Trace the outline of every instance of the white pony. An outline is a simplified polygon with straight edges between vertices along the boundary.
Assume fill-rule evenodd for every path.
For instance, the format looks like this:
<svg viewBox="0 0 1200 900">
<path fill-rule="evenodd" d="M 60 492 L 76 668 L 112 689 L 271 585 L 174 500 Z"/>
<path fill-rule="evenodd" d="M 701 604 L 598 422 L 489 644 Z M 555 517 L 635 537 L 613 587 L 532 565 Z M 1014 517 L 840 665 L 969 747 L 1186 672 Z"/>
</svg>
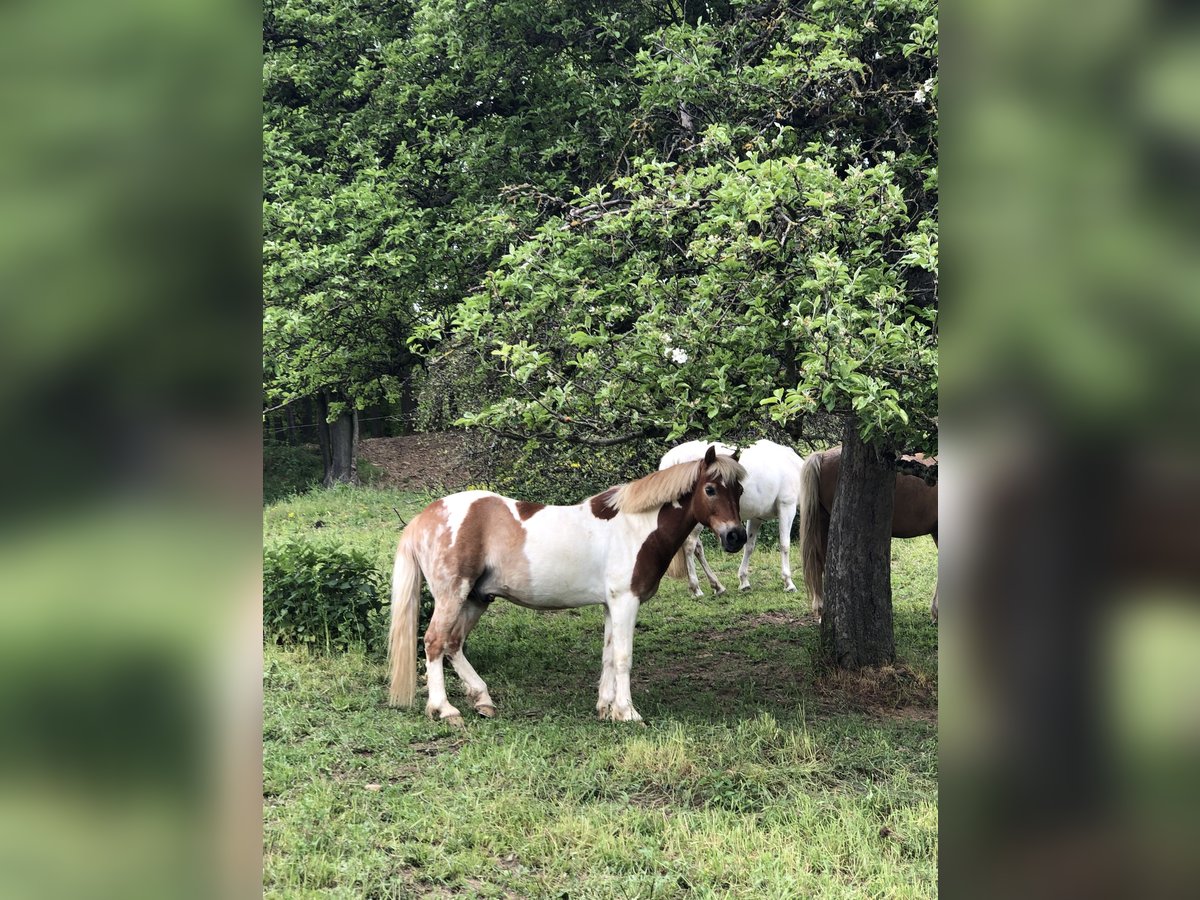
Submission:
<svg viewBox="0 0 1200 900">
<path fill-rule="evenodd" d="M 790 555 L 791 531 L 800 494 L 802 458 L 789 448 L 764 439 L 742 450 L 738 459 L 747 472 L 741 483 L 740 507 L 743 519 L 748 521 L 747 532 L 748 538 L 738 576 L 741 591 L 750 589 L 750 560 L 763 521 L 777 518 L 779 522 L 779 544 L 781 555 L 781 572 L 786 592 L 796 590 L 791 574 Z M 717 595 L 724 593 L 725 589 L 707 562 L 700 537 L 701 526 L 695 529 L 672 561 L 668 574 L 676 578 L 687 577 L 691 593 L 697 597 L 704 596 L 694 567 L 697 556 L 705 574 Z M 715 447 L 718 454 L 737 455 L 737 448 L 722 443 L 694 440 L 674 447 L 663 456 L 659 469 L 703 458 L 709 446 Z"/>
</svg>

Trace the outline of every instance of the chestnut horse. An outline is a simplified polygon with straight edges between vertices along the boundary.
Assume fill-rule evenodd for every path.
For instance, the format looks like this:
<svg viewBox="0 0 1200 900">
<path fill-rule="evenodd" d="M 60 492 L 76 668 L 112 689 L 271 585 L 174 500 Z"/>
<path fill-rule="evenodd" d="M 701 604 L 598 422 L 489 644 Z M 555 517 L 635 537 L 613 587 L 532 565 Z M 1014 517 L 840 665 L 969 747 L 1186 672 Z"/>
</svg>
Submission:
<svg viewBox="0 0 1200 900">
<path fill-rule="evenodd" d="M 533 609 L 565 609 L 597 604 L 605 605 L 605 639 L 597 709 L 601 720 L 641 721 L 631 701 L 630 676 L 634 624 L 640 604 L 653 597 L 671 560 L 698 522 L 714 530 L 729 553 L 742 549 L 746 541 L 738 501 L 744 470 L 735 460 L 710 449 L 702 460 L 677 465 L 593 496 L 572 507 L 512 500 L 483 490 L 448 495 L 427 507 L 405 528 L 399 543 L 394 567 L 389 642 L 391 706 L 411 706 L 415 698 L 417 617 L 422 577 L 429 582 L 435 608 L 425 639 L 429 715 L 461 723 L 460 712 L 447 701 L 442 662 L 448 658 L 465 687 L 467 697 L 479 714 L 490 718 L 496 711 L 486 685 L 464 655 L 464 642 L 488 605 L 498 596 Z"/>
<path fill-rule="evenodd" d="M 839 478 L 841 447 L 813 453 L 804 462 L 802 470 L 800 506 L 803 568 L 805 581 L 812 601 L 813 613 L 819 623 L 823 612 L 823 577 L 831 512 Z M 898 472 L 893 513 L 893 537 L 910 538 L 929 534 L 937 544 L 938 508 L 937 484 L 930 485 L 917 476 Z M 938 615 L 938 596 L 936 583 L 931 605 L 931 618 L 936 624 Z M 936 459 L 919 455 L 902 457 L 927 464 L 936 463 Z"/>
<path fill-rule="evenodd" d="M 791 448 L 763 439 L 741 451 L 739 460 L 748 473 L 742 482 L 741 513 L 748 522 L 748 539 L 738 573 L 740 590 L 750 590 L 749 571 L 751 557 L 763 520 L 779 519 L 780 570 L 785 591 L 796 591 L 791 574 L 790 554 L 791 532 L 797 509 L 799 495 L 802 460 Z M 668 575 L 675 578 L 687 577 L 691 593 L 697 597 L 704 596 L 694 567 L 697 559 L 716 595 L 721 595 L 725 589 L 707 562 L 700 537 L 703 526 L 698 525 L 668 569 Z M 710 443 L 697 440 L 675 446 L 662 457 L 660 469 L 684 461 L 701 459 Z M 718 453 L 737 454 L 736 448 L 713 441 Z"/>
</svg>

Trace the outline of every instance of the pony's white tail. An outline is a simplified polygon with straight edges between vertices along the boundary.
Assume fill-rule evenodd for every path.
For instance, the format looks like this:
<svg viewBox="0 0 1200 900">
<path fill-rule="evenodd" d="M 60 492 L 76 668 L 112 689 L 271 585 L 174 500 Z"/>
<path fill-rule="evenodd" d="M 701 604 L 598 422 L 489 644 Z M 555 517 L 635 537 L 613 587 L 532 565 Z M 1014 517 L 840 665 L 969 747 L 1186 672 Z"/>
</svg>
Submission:
<svg viewBox="0 0 1200 900">
<path fill-rule="evenodd" d="M 798 509 L 800 520 L 800 536 L 802 544 L 802 559 L 805 584 L 811 600 L 814 615 L 820 617 L 823 605 L 823 570 L 825 559 L 825 548 L 821 533 L 820 483 L 821 467 L 821 452 L 814 452 L 806 458 L 801 468 L 801 473 Z"/>
<path fill-rule="evenodd" d="M 416 637 L 422 576 L 414 548 L 405 533 L 401 536 L 395 559 L 392 583 L 391 618 L 388 645 L 388 657 L 390 665 L 390 685 L 388 703 L 394 707 L 409 707 L 414 703 L 416 687 Z"/>
</svg>

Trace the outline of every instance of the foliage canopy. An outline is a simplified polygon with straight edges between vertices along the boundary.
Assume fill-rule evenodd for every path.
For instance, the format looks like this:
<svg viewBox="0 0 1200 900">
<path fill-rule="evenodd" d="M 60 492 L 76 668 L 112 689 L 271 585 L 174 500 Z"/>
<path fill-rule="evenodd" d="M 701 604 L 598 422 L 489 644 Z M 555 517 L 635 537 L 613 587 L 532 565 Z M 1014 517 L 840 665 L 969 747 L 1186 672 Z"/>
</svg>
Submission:
<svg viewBox="0 0 1200 900">
<path fill-rule="evenodd" d="M 389 5 L 344 0 L 293 0 L 268 5 L 265 26 L 265 376 L 268 405 L 324 391 L 359 405 L 396 396 L 398 376 L 431 353 L 472 355 L 486 378 L 463 409 L 463 422 L 527 438 L 548 437 L 602 445 L 634 437 L 742 433 L 771 419 L 792 429 L 812 413 L 853 418 L 865 438 L 885 446 L 930 450 L 936 445 L 937 349 L 937 20 L 934 0 L 694 3 L 458 2 L 435 0 Z"/>
</svg>

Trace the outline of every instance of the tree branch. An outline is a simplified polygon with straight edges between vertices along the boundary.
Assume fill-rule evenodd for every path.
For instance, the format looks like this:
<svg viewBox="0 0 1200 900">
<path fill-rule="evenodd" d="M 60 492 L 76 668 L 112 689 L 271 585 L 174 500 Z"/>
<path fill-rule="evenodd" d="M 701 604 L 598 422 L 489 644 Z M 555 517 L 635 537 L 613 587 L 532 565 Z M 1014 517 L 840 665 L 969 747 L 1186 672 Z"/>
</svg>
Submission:
<svg viewBox="0 0 1200 900">
<path fill-rule="evenodd" d="M 574 444 L 599 448 L 614 446 L 643 438 L 664 436 L 667 431 L 657 426 L 648 426 L 636 431 L 610 437 L 594 438 L 572 433 L 561 434 L 549 433 L 526 433 L 522 434 L 489 425 L 481 425 L 485 429 L 498 436 L 519 441 L 525 441 L 535 438 L 549 438 Z"/>
</svg>

